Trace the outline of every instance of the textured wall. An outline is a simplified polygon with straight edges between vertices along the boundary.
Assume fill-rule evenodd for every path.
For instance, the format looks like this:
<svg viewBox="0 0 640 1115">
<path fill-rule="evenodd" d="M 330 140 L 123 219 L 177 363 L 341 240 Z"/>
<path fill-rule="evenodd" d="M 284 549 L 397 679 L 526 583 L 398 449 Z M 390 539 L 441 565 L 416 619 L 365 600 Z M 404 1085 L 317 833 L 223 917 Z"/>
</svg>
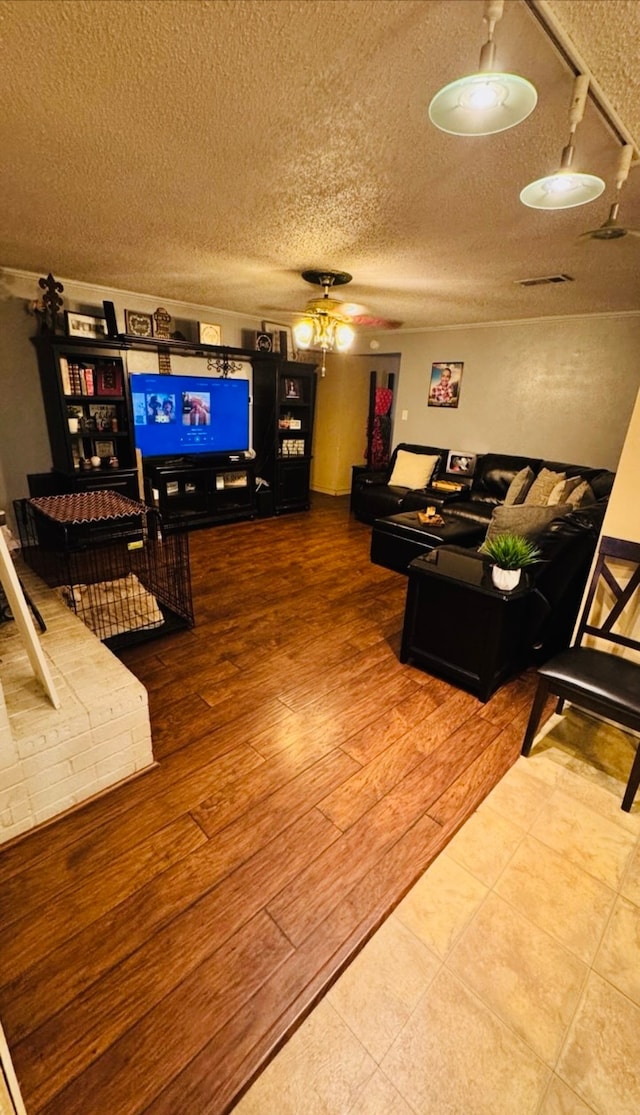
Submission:
<svg viewBox="0 0 640 1115">
<path fill-rule="evenodd" d="M 640 316 L 600 316 L 401 334 L 378 334 L 381 349 L 401 351 L 399 390 L 395 408 L 394 441 L 415 441 L 478 452 L 495 451 L 527 454 L 615 468 L 617 464 L 640 383 Z M 447 409 L 426 406 L 432 361 L 464 361 L 459 408 Z M 406 421 L 401 419 L 402 410 L 409 412 Z"/>
</svg>

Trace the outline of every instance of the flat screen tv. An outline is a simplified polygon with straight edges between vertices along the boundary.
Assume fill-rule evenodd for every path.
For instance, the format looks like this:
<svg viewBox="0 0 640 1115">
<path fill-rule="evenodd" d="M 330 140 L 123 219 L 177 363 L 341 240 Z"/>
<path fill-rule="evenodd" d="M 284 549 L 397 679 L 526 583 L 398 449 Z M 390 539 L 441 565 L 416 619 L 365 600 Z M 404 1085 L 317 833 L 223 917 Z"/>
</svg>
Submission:
<svg viewBox="0 0 640 1115">
<path fill-rule="evenodd" d="M 143 456 L 181 457 L 186 455 L 243 452 L 250 448 L 249 380 L 236 380 L 189 375 L 171 375 L 148 373 L 134 373 L 130 377 L 135 442 Z"/>
</svg>

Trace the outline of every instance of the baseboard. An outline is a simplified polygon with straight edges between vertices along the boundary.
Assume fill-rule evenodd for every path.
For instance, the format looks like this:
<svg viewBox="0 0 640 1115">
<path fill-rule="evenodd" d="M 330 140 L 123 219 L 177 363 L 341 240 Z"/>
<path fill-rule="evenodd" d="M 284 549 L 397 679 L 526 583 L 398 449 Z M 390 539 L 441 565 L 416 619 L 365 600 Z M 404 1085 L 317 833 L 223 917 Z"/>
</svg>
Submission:
<svg viewBox="0 0 640 1115">
<path fill-rule="evenodd" d="M 331 489 L 317 485 L 311 485 L 311 490 L 323 494 L 333 496 L 343 496 L 350 495 L 351 490 L 350 488 L 340 489 Z"/>
</svg>

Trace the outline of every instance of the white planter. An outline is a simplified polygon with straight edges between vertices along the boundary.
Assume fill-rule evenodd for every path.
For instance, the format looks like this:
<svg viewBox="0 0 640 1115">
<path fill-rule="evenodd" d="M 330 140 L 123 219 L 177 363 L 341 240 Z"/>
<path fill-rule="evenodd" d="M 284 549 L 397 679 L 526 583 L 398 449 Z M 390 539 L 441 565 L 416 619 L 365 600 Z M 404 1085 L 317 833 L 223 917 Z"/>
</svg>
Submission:
<svg viewBox="0 0 640 1115">
<path fill-rule="evenodd" d="M 495 586 L 502 591 L 512 591 L 519 583 L 522 571 L 521 568 L 513 569 L 504 569 L 494 565 L 492 567 L 492 579 Z"/>
</svg>

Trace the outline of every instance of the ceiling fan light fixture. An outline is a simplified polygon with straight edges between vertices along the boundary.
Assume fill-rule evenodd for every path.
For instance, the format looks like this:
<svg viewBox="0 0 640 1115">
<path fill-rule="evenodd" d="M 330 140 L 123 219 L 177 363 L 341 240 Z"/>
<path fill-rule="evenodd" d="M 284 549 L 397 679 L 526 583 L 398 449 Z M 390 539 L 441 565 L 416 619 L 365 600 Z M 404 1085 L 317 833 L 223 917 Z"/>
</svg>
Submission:
<svg viewBox="0 0 640 1115">
<path fill-rule="evenodd" d="M 485 0 L 483 18 L 488 25 L 489 37 L 481 49 L 479 71 L 450 82 L 437 92 L 429 105 L 428 114 L 432 123 L 445 133 L 462 136 L 478 136 L 495 134 L 515 126 L 528 117 L 537 104 L 537 92 L 532 83 L 519 75 L 494 71 L 495 43 L 493 37 L 495 24 L 503 15 L 503 0 Z"/>
<path fill-rule="evenodd" d="M 305 317 L 296 322 L 293 327 L 293 333 L 297 349 L 306 350 L 310 348 L 313 341 L 314 329 L 314 323 L 312 319 Z"/>
<path fill-rule="evenodd" d="M 344 304 L 338 299 L 330 298 L 330 290 L 335 285 L 343 285 L 351 281 L 351 275 L 344 272 L 336 272 L 308 270 L 302 273 L 306 281 L 322 286 L 324 293 L 322 297 L 310 299 L 303 314 L 293 325 L 293 334 L 297 347 L 303 350 L 320 349 L 323 353 L 323 374 L 324 372 L 324 354 L 329 351 L 346 352 L 350 347 L 355 337 L 355 333 L 343 312 Z"/>
</svg>

